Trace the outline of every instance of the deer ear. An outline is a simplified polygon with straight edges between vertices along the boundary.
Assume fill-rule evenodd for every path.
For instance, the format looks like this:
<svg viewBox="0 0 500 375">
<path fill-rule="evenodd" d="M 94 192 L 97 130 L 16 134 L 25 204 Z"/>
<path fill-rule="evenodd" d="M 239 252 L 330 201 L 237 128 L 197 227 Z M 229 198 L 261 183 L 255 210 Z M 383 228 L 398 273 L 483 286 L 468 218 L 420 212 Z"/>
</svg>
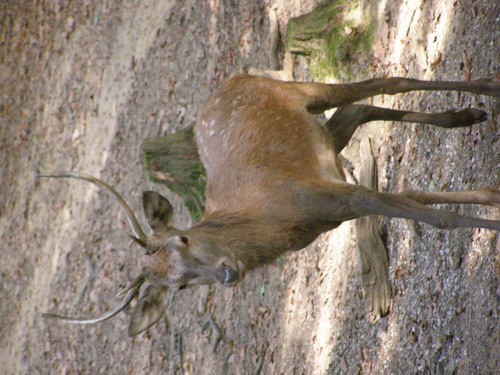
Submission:
<svg viewBox="0 0 500 375">
<path fill-rule="evenodd" d="M 145 191 L 143 194 L 143 206 L 145 215 L 147 220 L 153 231 L 158 232 L 165 232 L 169 230 L 172 219 L 173 213 L 173 209 L 171 204 L 166 198 L 159 194 L 153 191 Z"/>
<path fill-rule="evenodd" d="M 155 324 L 163 315 L 165 311 L 167 303 L 166 294 L 166 288 L 149 285 L 145 290 L 144 294 L 139 301 L 135 309 L 130 322 L 128 332 L 129 336 L 134 336 L 146 330 Z"/>
</svg>

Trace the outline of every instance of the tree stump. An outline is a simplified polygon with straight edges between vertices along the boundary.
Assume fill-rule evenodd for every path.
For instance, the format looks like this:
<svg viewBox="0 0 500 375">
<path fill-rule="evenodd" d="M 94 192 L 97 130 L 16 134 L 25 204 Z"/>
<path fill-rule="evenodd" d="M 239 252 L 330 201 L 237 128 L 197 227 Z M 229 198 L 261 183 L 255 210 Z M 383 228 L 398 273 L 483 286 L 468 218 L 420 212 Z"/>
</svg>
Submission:
<svg viewBox="0 0 500 375">
<path fill-rule="evenodd" d="M 288 23 L 286 34 L 286 50 L 292 53 L 309 56 L 314 53 L 322 53 L 327 50 L 329 35 L 333 33 L 334 28 L 339 27 L 338 17 L 344 7 L 344 1 L 337 1 L 328 0 L 321 3 L 312 11 L 306 14 L 290 19 Z"/>
<path fill-rule="evenodd" d="M 199 221 L 204 214 L 205 204 L 206 171 L 200 159 L 194 137 L 193 127 L 165 137 L 159 137 L 147 139 L 143 141 L 142 146 L 147 171 L 150 179 L 154 182 L 165 184 L 168 189 L 180 196 L 187 207 L 192 217 L 195 221 Z"/>
<path fill-rule="evenodd" d="M 379 234 L 379 229 L 378 216 L 367 216 L 356 219 L 355 223 L 356 237 L 356 252 L 362 280 L 366 309 L 372 321 L 376 321 L 382 316 L 386 315 L 389 311 L 391 300 L 391 290 L 388 273 L 389 273 L 389 267 L 387 251 Z M 378 180 L 376 164 L 369 139 L 363 139 L 360 144 L 360 184 L 373 190 L 377 190 L 378 186 Z"/>
<path fill-rule="evenodd" d="M 321 3 L 311 12 L 289 20 L 286 35 L 286 51 L 295 54 L 304 55 L 311 59 L 311 69 L 313 76 L 322 77 L 326 75 L 331 75 L 344 79 L 351 79 L 358 64 L 366 62 L 371 58 L 369 52 L 372 42 L 372 30 L 374 26 L 371 15 L 372 10 L 370 6 L 359 0 L 326 0 Z"/>
</svg>

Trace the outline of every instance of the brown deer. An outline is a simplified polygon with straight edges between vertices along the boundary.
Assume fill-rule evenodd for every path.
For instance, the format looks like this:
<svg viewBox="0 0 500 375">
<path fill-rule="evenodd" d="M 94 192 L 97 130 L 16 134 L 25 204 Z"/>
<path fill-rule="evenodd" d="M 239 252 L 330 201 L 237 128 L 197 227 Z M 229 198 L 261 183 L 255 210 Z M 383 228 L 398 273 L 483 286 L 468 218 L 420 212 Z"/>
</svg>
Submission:
<svg viewBox="0 0 500 375">
<path fill-rule="evenodd" d="M 206 210 L 203 220 L 186 231 L 171 227 L 172 207 L 167 199 L 152 191 L 143 192 L 143 204 L 146 218 L 154 233 L 150 237 L 144 233 L 130 208 L 115 190 L 98 179 L 77 173 L 40 174 L 41 177 L 72 177 L 89 181 L 107 189 L 115 195 L 125 210 L 134 234 L 133 239 L 146 249 L 144 271 L 118 295 L 127 295 L 116 308 L 96 319 L 77 319 L 48 314 L 44 317 L 59 318 L 71 323 L 89 324 L 105 320 L 124 310 L 139 293 L 141 286 L 146 284 L 131 319 L 129 334 L 135 335 L 147 329 L 160 319 L 166 308 L 166 288 L 181 288 L 217 282 L 225 286 L 234 286 L 243 278 L 245 273 L 273 261 L 285 252 L 303 249 L 320 234 L 336 227 L 344 221 L 368 215 L 379 215 L 416 220 L 441 228 L 473 227 L 500 230 L 500 220 L 465 217 L 453 212 L 431 208 L 426 205 L 438 203 L 473 203 L 500 206 L 500 190 L 492 188 L 471 191 L 434 193 L 410 191 L 395 194 L 381 193 L 347 182 L 338 156 L 360 124 L 375 120 L 415 122 L 449 128 L 469 126 L 483 121 L 488 117 L 484 111 L 475 109 L 429 114 L 387 109 L 352 103 L 371 96 L 382 94 L 390 95 L 416 90 L 457 90 L 500 97 L 499 81 L 479 80 L 468 82 L 433 82 L 402 78 L 376 79 L 350 84 L 293 83 L 239 74 L 223 83 L 203 109 L 195 130 L 199 153 L 207 171 Z M 338 106 L 336 113 L 324 124 L 320 124 L 313 115 Z"/>
</svg>

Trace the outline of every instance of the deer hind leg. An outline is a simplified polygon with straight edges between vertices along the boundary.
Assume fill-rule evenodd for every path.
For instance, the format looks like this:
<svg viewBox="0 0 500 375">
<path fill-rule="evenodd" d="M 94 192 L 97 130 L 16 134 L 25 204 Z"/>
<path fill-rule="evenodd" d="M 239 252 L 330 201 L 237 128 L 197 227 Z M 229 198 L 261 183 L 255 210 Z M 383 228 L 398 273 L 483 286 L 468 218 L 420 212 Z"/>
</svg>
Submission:
<svg viewBox="0 0 500 375">
<path fill-rule="evenodd" d="M 492 188 L 484 188 L 485 189 L 455 192 L 428 192 L 409 190 L 401 192 L 398 195 L 405 197 L 424 205 L 453 203 L 464 204 L 473 204 L 490 205 L 500 209 L 500 190 Z"/>
<path fill-rule="evenodd" d="M 417 90 L 448 91 L 463 91 L 496 97 L 500 97 L 500 81 L 494 81 L 486 79 L 481 79 L 468 82 L 432 81 L 424 81 L 405 78 L 395 77 L 384 79 L 375 79 L 349 84 L 296 83 L 288 83 L 289 92 L 294 92 L 300 97 L 303 104 L 311 113 L 321 113 L 329 109 L 346 105 L 373 96 L 382 94 L 391 95 Z"/>
<path fill-rule="evenodd" d="M 466 127 L 478 123 L 485 121 L 487 118 L 487 113 L 481 110 L 470 108 L 455 112 L 449 111 L 434 114 L 388 109 L 374 106 L 353 104 L 339 107 L 337 110 L 325 124 L 333 138 L 336 151 L 339 152 L 345 147 L 358 127 L 362 124 L 372 121 L 395 121 L 412 122 L 432 125 L 444 128 Z"/>
</svg>

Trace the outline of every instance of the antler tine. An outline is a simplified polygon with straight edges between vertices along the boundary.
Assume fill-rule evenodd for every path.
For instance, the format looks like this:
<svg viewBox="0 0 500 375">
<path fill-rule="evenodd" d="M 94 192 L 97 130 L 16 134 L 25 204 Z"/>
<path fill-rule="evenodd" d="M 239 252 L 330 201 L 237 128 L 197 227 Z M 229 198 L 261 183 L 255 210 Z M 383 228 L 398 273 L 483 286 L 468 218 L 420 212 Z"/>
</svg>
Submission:
<svg viewBox="0 0 500 375">
<path fill-rule="evenodd" d="M 51 319 L 56 319 L 64 323 L 70 324 L 81 325 L 87 325 L 94 324 L 108 320 L 127 308 L 133 300 L 138 295 L 140 287 L 144 283 L 145 279 L 143 275 L 141 275 L 131 283 L 132 287 L 128 289 L 128 292 L 125 298 L 115 307 L 113 309 L 98 317 L 90 319 L 69 317 L 56 314 L 48 313 L 41 313 L 41 317 Z"/>
<path fill-rule="evenodd" d="M 146 279 L 146 277 L 144 273 L 140 275 L 126 286 L 126 287 L 117 293 L 116 298 L 120 298 L 132 289 L 137 288 L 137 289 L 143 284 Z"/>
<path fill-rule="evenodd" d="M 106 183 L 95 177 L 81 173 L 70 171 L 72 172 L 50 173 L 37 173 L 37 177 L 56 178 L 73 178 L 87 181 L 107 190 L 117 198 L 124 211 L 130 226 L 135 236 L 134 240 L 140 244 L 145 244 L 147 241 L 147 237 L 143 231 L 135 215 L 130 207 L 122 197 L 116 190 Z"/>
</svg>

